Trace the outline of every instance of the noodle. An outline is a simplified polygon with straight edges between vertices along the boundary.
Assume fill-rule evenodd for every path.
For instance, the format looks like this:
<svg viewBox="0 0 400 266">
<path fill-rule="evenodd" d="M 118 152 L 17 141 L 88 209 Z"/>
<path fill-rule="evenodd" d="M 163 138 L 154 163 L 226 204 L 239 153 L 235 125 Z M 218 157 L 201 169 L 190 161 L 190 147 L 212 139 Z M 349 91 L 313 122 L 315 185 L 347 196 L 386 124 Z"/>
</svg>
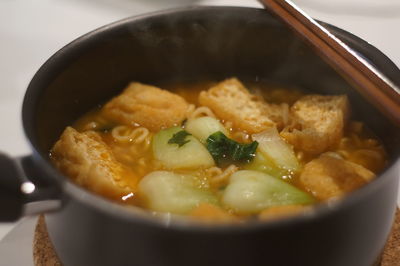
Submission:
<svg viewBox="0 0 400 266">
<path fill-rule="evenodd" d="M 229 177 L 238 170 L 238 167 L 232 164 L 223 171 L 222 172 L 221 168 L 216 167 L 212 167 L 206 170 L 206 172 L 209 176 L 210 174 L 210 183 L 213 185 L 218 185 L 227 183 L 229 181 Z"/>
<path fill-rule="evenodd" d="M 125 143 L 130 142 L 137 143 L 141 143 L 145 141 L 148 137 L 149 135 L 149 131 L 147 128 L 141 127 L 131 130 L 133 129 L 127 126 L 122 125 L 116 127 L 112 129 L 111 133 L 113 138 L 118 142 Z"/>
<path fill-rule="evenodd" d="M 149 134 L 146 138 L 144 142 L 142 143 L 144 144 L 143 148 L 144 150 L 148 150 L 150 146 L 151 142 L 151 134 Z"/>
<path fill-rule="evenodd" d="M 141 127 L 133 128 L 125 125 L 121 125 L 113 128 L 110 132 L 112 139 L 113 140 L 109 143 L 118 161 L 122 162 L 127 165 L 134 168 L 138 172 L 144 172 L 140 170 L 147 169 L 147 160 L 146 156 L 148 156 L 147 151 L 150 147 L 152 135 L 147 128 Z"/>
<path fill-rule="evenodd" d="M 224 124 L 225 128 L 230 129 L 228 130 L 232 130 L 233 126 L 233 123 L 230 121 L 225 121 Z"/>
<path fill-rule="evenodd" d="M 344 150 L 339 150 L 336 152 L 344 158 L 347 159 L 349 156 L 350 155 L 348 151 Z"/>
<path fill-rule="evenodd" d="M 196 108 L 194 104 L 189 104 L 189 105 L 186 112 L 186 118 L 190 118 L 192 113 L 194 112 Z"/>
<path fill-rule="evenodd" d="M 141 143 L 148 139 L 149 134 L 149 130 L 147 128 L 141 127 L 132 131 L 132 135 L 136 137 L 135 139 L 133 136 L 133 142 L 136 143 Z"/>
<path fill-rule="evenodd" d="M 118 126 L 112 129 L 111 134 L 113 138 L 119 142 L 129 142 L 131 141 L 131 137 L 129 132 L 130 130 L 130 128 L 126 126 L 122 125 L 120 126 Z"/>
<path fill-rule="evenodd" d="M 197 118 L 205 116 L 213 117 L 213 118 L 217 117 L 215 115 L 210 108 L 203 106 L 202 106 L 195 109 L 190 113 L 189 112 L 188 118 L 191 119 Z"/>
<path fill-rule="evenodd" d="M 210 178 L 211 178 L 222 173 L 222 172 L 221 168 L 215 166 L 207 169 L 206 170 L 206 175 Z"/>
<path fill-rule="evenodd" d="M 250 138 L 249 134 L 248 134 L 244 132 L 238 131 L 233 133 L 232 137 L 240 142 L 249 142 Z"/>
</svg>

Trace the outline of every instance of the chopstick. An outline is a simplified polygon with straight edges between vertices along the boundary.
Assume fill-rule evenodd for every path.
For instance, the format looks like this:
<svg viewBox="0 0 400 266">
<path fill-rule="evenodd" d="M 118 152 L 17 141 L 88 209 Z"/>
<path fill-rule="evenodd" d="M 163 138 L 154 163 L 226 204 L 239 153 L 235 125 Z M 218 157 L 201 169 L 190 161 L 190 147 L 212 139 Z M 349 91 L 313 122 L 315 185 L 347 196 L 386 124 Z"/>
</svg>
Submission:
<svg viewBox="0 0 400 266">
<path fill-rule="evenodd" d="M 378 109 L 399 126 L 400 124 L 400 89 L 383 74 L 339 39 L 332 34 L 325 28 L 289 0 L 259 0 L 261 4 L 284 22 L 302 37 L 321 54 L 324 59 L 333 67 L 363 96 Z"/>
</svg>

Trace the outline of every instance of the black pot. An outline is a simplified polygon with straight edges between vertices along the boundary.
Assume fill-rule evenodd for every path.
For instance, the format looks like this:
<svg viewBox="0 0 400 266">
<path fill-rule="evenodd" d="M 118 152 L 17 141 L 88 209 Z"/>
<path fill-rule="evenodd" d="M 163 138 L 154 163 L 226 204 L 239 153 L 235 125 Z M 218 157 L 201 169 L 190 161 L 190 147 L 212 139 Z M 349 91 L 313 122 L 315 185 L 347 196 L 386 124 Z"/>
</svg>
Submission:
<svg viewBox="0 0 400 266">
<path fill-rule="evenodd" d="M 9 172 L 1 178 L 3 219 L 13 219 L 21 216 L 23 203 L 46 199 L 62 205 L 57 211 L 45 214 L 49 235 L 62 262 L 66 265 L 121 265 L 182 266 L 213 265 L 242 266 L 247 265 L 370 266 L 379 258 L 392 224 L 396 205 L 398 182 L 397 166 L 400 150 L 399 125 L 394 124 L 357 93 L 350 85 L 284 25 L 263 9 L 224 7 L 190 7 L 126 19 L 101 28 L 81 37 L 62 49 L 47 61 L 36 74 L 28 88 L 23 104 L 23 123 L 26 135 L 32 146 L 33 154 L 16 161 L 4 156 L 0 158 L 2 173 Z M 65 127 L 87 111 L 118 93 L 131 80 L 158 85 L 170 81 L 213 79 L 220 80 L 234 75 L 245 81 L 265 79 L 285 85 L 305 88 L 311 92 L 326 93 L 345 93 L 349 96 L 355 118 L 363 120 L 381 139 L 386 147 L 390 163 L 387 169 L 373 182 L 351 194 L 343 200 L 330 204 L 322 204 L 309 214 L 279 221 L 241 225 L 210 226 L 186 223 L 165 217 L 154 218 L 135 208 L 126 208 L 86 191 L 72 183 L 49 163 L 48 152 Z M 395 83 L 400 85 L 400 71 L 391 61 L 375 48 L 351 34 L 329 25 L 324 26 L 367 59 Z M 21 168 L 36 186 L 35 193 L 18 194 L 20 181 L 14 182 Z M 29 203 L 26 212 L 38 211 Z M 23 187 L 30 188 L 28 181 Z"/>
</svg>

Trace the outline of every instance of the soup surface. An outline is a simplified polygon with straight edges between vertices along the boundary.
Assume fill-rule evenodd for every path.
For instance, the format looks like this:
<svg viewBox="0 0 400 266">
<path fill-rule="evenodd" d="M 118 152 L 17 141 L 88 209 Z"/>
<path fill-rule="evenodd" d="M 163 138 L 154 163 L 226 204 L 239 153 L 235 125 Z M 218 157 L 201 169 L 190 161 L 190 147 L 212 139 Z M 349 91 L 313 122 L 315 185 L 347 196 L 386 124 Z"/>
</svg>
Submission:
<svg viewBox="0 0 400 266">
<path fill-rule="evenodd" d="M 50 152 L 53 163 L 76 183 L 94 192 L 124 204 L 140 206 L 154 212 L 164 212 L 187 215 L 196 219 L 206 221 L 238 222 L 248 219 L 270 219 L 292 215 L 308 210 L 316 203 L 341 197 L 369 182 L 384 168 L 386 161 L 385 152 L 380 142 L 366 128 L 362 122 L 350 120 L 351 105 L 345 95 L 308 95 L 297 89 L 288 89 L 257 83 L 243 85 L 238 79 L 232 78 L 219 82 L 205 82 L 194 84 L 177 84 L 160 88 L 135 82 L 130 84 L 123 92 L 100 107 L 85 115 L 65 130 Z"/>
</svg>

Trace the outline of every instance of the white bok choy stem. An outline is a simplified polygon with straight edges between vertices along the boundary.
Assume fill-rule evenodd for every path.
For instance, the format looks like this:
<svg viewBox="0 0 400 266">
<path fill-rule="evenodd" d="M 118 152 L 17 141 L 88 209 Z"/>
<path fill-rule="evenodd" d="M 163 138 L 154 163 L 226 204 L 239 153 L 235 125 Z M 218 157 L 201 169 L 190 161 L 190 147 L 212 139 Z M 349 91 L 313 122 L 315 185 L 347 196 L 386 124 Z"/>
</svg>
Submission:
<svg viewBox="0 0 400 266">
<path fill-rule="evenodd" d="M 291 146 L 283 139 L 280 137 L 279 133 L 275 127 L 271 127 L 266 130 L 261 132 L 257 134 L 253 134 L 252 137 L 253 141 L 257 141 L 259 143 L 258 150 L 267 158 L 274 162 L 275 165 L 280 168 L 290 172 L 296 172 L 299 170 L 300 166 L 295 154 Z"/>
</svg>

